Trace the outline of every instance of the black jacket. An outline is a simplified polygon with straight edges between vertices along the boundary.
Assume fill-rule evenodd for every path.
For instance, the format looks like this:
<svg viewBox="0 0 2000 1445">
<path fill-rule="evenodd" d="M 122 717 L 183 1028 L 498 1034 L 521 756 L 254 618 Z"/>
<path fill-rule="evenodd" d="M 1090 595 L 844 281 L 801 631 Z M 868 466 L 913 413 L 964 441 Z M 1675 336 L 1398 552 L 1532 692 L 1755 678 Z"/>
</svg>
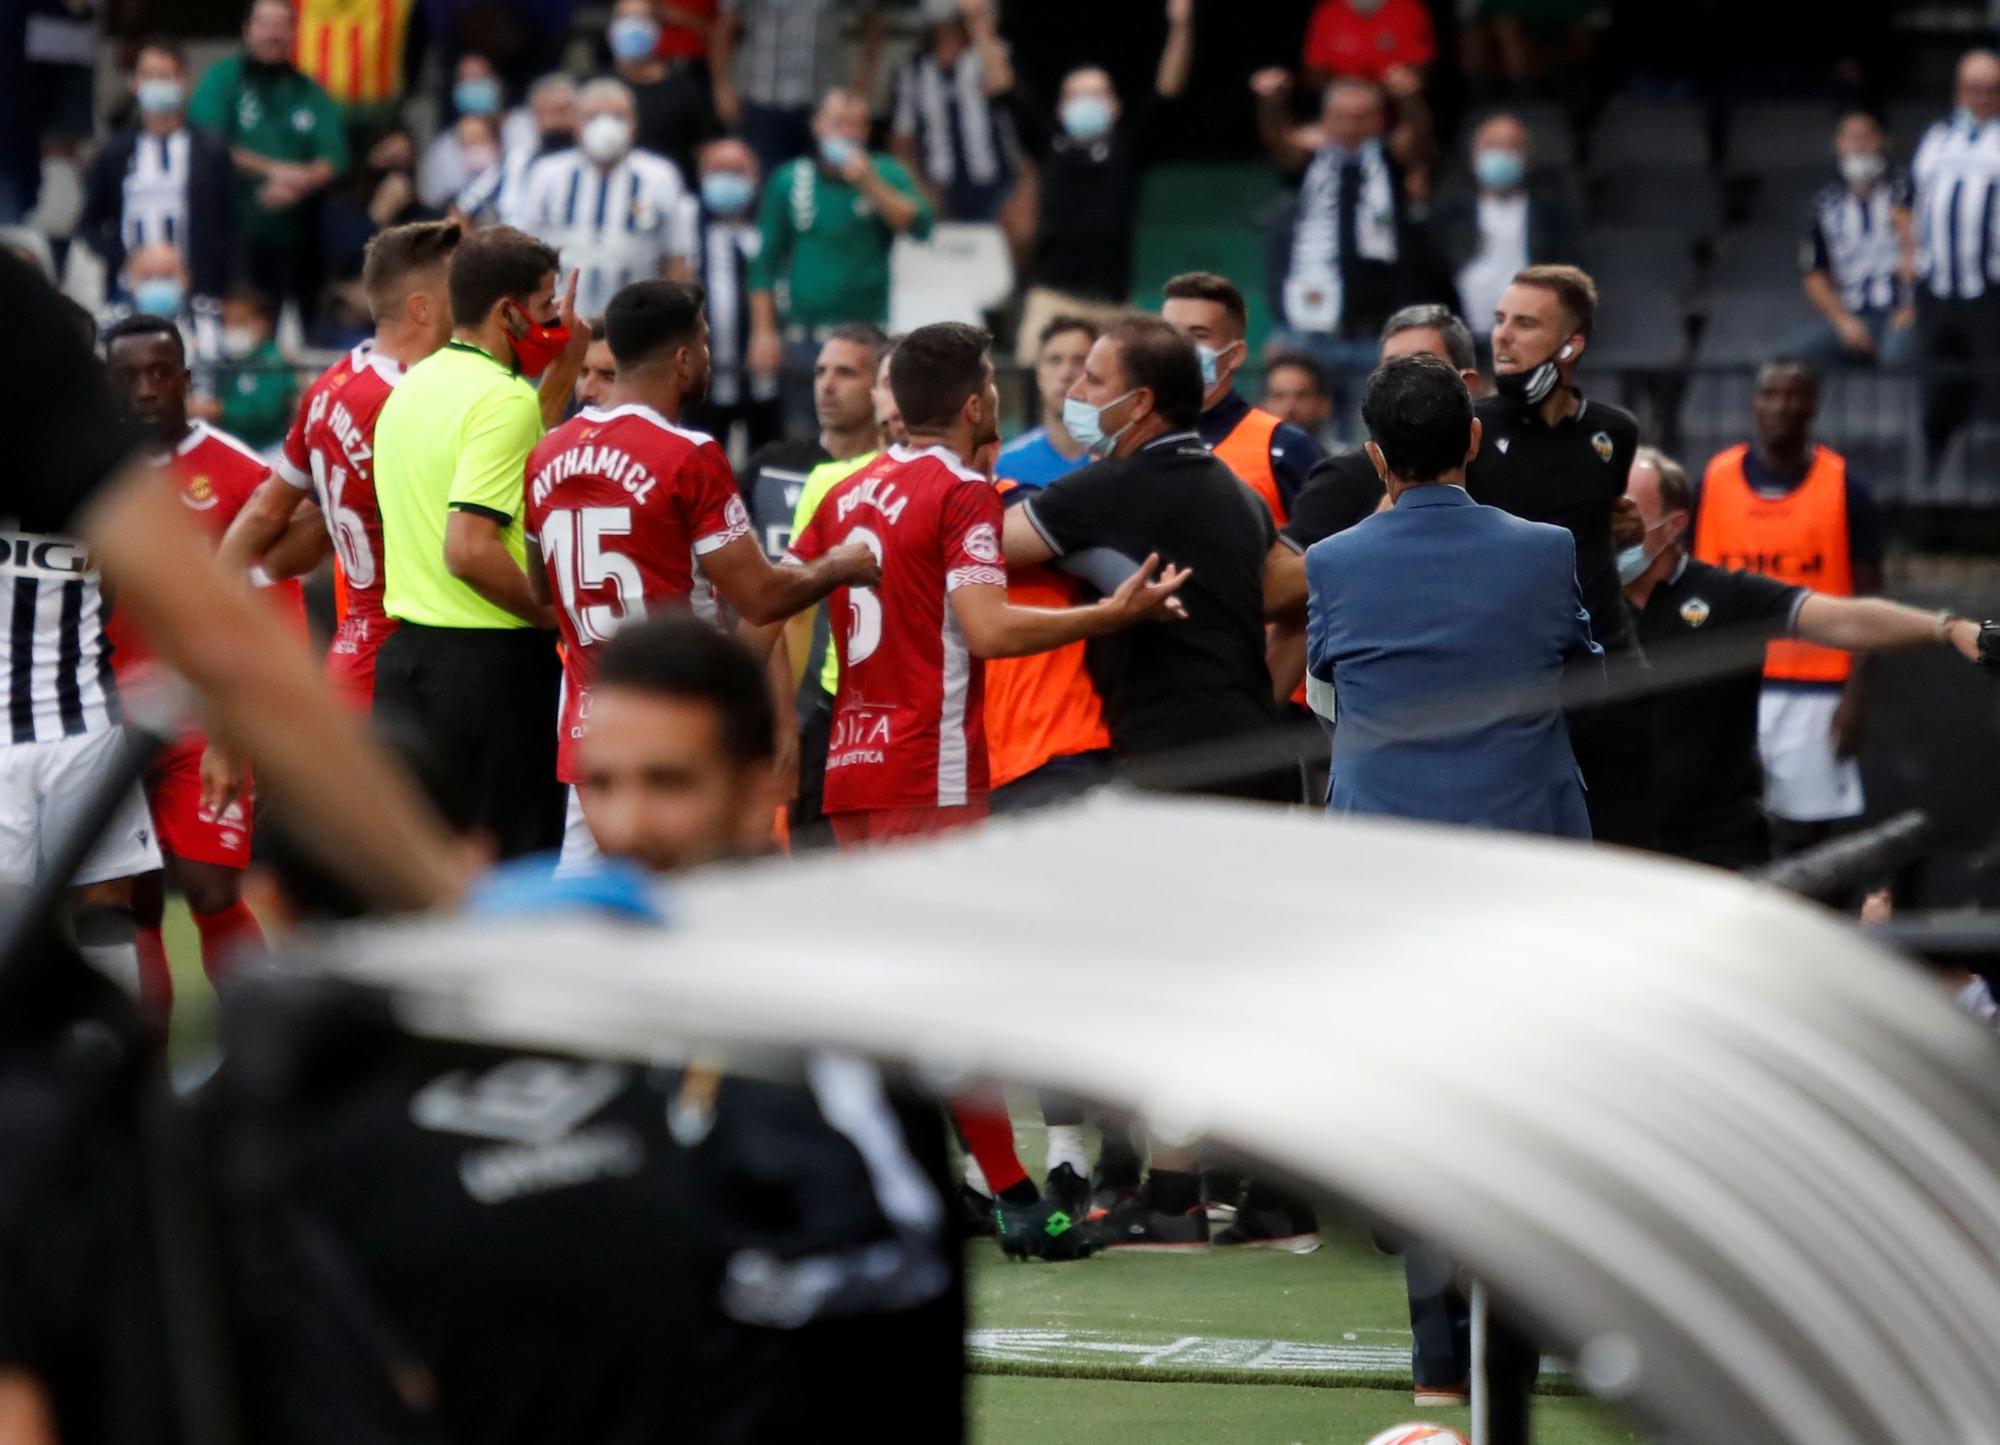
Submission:
<svg viewBox="0 0 2000 1445">
<path fill-rule="evenodd" d="M 1558 192 L 1531 183 L 1528 188 L 1527 246 L 1529 264 L 1576 263 L 1579 259 L 1575 216 L 1567 202 Z M 1453 277 L 1480 252 L 1477 191 L 1459 188 L 1437 198 L 1427 219 L 1433 250 Z"/>
<path fill-rule="evenodd" d="M 188 234 L 183 245 L 194 294 L 215 297 L 224 295 L 240 274 L 239 243 L 233 188 L 233 163 L 227 147 L 214 137 L 189 125 Z M 122 237 L 124 182 L 143 132 L 138 126 L 129 125 L 113 133 L 93 158 L 85 179 L 83 208 L 77 233 L 104 262 L 111 285 L 116 286 L 127 255 Z"/>
</svg>

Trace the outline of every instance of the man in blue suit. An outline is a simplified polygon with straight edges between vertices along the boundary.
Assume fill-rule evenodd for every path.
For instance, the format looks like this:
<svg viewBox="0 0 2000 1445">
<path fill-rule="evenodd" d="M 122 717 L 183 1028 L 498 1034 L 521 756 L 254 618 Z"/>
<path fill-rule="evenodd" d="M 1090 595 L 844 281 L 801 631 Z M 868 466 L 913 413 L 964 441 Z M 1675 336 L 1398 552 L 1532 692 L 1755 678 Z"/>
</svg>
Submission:
<svg viewBox="0 0 2000 1445">
<path fill-rule="evenodd" d="M 1577 585 L 1574 539 L 1561 527 L 1528 522 L 1473 501 L 1464 488 L 1465 468 L 1479 450 L 1480 430 L 1464 380 L 1447 363 L 1426 354 L 1392 359 L 1372 376 L 1363 405 L 1368 452 L 1393 505 L 1308 550 L 1308 693 L 1316 711 L 1335 721 L 1329 812 L 1382 815 L 1584 839 L 1591 837 L 1584 792 L 1561 710 L 1560 685 L 1567 666 L 1601 659 Z"/>
</svg>

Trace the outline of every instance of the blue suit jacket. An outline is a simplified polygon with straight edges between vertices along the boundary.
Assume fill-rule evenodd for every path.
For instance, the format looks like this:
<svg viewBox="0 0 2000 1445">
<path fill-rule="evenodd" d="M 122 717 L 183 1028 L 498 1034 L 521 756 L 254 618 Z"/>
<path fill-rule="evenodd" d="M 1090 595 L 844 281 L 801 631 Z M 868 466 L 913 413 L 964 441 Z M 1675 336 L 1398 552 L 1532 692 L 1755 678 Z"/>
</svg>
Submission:
<svg viewBox="0 0 2000 1445">
<path fill-rule="evenodd" d="M 1524 521 L 1474 501 L 1459 487 L 1434 485 L 1406 492 L 1396 506 L 1312 546 L 1306 555 L 1309 596 L 1308 677 L 1332 686 L 1335 720 L 1329 811 L 1375 814 L 1586 839 L 1591 836 L 1583 789 L 1560 706 L 1559 683 L 1570 658 L 1600 659 L 1576 580 L 1574 540 L 1565 528 Z"/>
</svg>

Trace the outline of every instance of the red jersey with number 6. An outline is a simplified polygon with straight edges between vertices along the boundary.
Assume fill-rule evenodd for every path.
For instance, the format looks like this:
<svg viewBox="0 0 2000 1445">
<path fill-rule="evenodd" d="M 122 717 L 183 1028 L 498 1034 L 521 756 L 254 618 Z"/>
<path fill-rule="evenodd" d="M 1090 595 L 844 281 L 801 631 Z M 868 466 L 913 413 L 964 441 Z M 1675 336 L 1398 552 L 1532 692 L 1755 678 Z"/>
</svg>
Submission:
<svg viewBox="0 0 2000 1445">
<path fill-rule="evenodd" d="M 590 686 L 594 678 L 597 651 L 625 621 L 644 617 L 651 608 L 679 605 L 715 617 L 714 596 L 697 570 L 697 559 L 749 534 L 749 519 L 725 456 L 711 436 L 680 428 L 652 408 L 630 403 L 610 410 L 587 409 L 546 436 L 528 458 L 524 530 L 541 552 L 564 646 L 564 692 L 560 726 L 558 774 L 563 782 L 575 781 L 575 749 L 588 727 Z"/>
<path fill-rule="evenodd" d="M 343 696 L 365 709 L 372 698 L 376 655 L 396 623 L 385 614 L 382 527 L 373 474 L 373 435 L 379 412 L 403 374 L 402 366 L 363 343 L 326 370 L 305 393 L 273 470 L 291 486 L 311 493 L 320 507 L 335 550 L 342 590 L 342 613 L 326 659 L 328 675 Z"/>
<path fill-rule="evenodd" d="M 922 451 L 894 448 L 831 490 L 791 546 L 793 557 L 810 563 L 845 542 L 867 545 L 882 563 L 882 582 L 875 588 L 839 588 L 828 597 L 829 619 L 840 665 L 824 791 L 825 812 L 962 806 L 985 798 L 990 786 L 983 716 L 984 663 L 970 653 L 949 602 L 949 593 L 966 584 L 1007 585 L 1007 573 L 1000 546 L 1001 502 L 991 483 L 942 446 Z"/>
</svg>

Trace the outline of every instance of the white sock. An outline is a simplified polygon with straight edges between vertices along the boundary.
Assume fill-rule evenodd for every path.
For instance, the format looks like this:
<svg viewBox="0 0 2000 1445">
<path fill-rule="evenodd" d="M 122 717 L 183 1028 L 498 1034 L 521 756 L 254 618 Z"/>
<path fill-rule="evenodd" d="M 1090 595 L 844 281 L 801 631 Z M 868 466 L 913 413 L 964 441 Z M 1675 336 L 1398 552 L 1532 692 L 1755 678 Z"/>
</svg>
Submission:
<svg viewBox="0 0 2000 1445">
<path fill-rule="evenodd" d="M 963 1173 L 964 1182 L 969 1188 L 990 1199 L 993 1193 L 975 1157 L 969 1151 L 964 1154 Z"/>
<path fill-rule="evenodd" d="M 1084 1143 L 1084 1126 L 1079 1125 L 1049 1125 L 1046 1130 L 1046 1167 L 1050 1172 L 1060 1165 L 1067 1164 L 1081 1177 L 1088 1178 L 1089 1172 Z"/>
</svg>

